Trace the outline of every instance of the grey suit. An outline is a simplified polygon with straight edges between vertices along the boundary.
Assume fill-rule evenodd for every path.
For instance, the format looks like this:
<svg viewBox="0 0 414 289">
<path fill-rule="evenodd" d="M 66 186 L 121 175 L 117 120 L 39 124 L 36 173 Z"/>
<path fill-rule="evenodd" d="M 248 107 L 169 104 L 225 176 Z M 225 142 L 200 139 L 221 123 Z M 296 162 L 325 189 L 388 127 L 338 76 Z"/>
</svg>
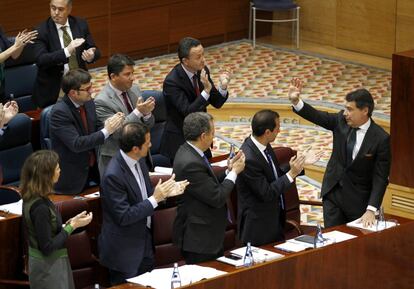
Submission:
<svg viewBox="0 0 414 289">
<path fill-rule="evenodd" d="M 125 115 L 125 123 L 130 122 L 139 122 L 143 123 L 151 128 L 154 124 L 154 117 L 153 115 L 147 120 L 138 117 L 134 112 L 128 113 L 127 108 L 108 83 L 105 86 L 95 99 L 96 110 L 98 121 L 98 125 L 103 125 L 106 119 L 118 112 L 123 112 Z M 119 144 L 118 142 L 121 130 L 119 129 L 109 137 L 106 139 L 104 144 L 100 146 L 98 154 L 98 162 L 100 174 L 102 175 L 111 158 L 116 154 L 119 149 Z M 138 99 L 141 95 L 141 91 L 137 85 L 133 85 L 127 92 L 132 105 L 134 108 Z"/>
</svg>

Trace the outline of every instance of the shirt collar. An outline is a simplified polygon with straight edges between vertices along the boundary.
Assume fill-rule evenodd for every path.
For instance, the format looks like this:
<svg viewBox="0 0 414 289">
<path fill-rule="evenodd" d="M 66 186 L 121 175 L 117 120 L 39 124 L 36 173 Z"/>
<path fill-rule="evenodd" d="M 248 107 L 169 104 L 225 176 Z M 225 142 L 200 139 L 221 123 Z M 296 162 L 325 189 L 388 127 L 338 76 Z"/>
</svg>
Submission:
<svg viewBox="0 0 414 289">
<path fill-rule="evenodd" d="M 70 29 L 69 21 L 69 17 L 64 25 L 63 25 L 56 23 L 55 24 L 58 31 L 63 27 L 68 27 Z"/>
<path fill-rule="evenodd" d="M 132 172 L 135 168 L 135 166 L 138 162 L 138 161 L 130 157 L 124 152 L 121 149 L 120 151 L 121 155 L 125 161 L 128 166 L 131 170 Z"/>
<path fill-rule="evenodd" d="M 360 126 L 359 127 L 360 130 L 367 131 L 371 124 L 371 119 L 369 118 L 367 122 Z"/>
<path fill-rule="evenodd" d="M 264 152 L 267 147 L 262 144 L 261 143 L 257 141 L 253 135 L 250 136 L 250 137 L 252 141 L 261 152 Z"/>
<path fill-rule="evenodd" d="M 72 102 L 76 109 L 77 108 L 78 109 L 81 105 L 77 103 L 70 97 L 69 98 L 69 94 L 68 97 L 71 102 Z"/>
<path fill-rule="evenodd" d="M 184 65 L 182 63 L 181 65 L 182 67 L 185 72 L 191 81 L 192 79 L 194 75 L 195 74 L 186 69 Z"/>
<path fill-rule="evenodd" d="M 111 82 L 109 80 L 109 85 L 115 92 L 118 97 L 121 96 L 121 94 L 124 92 L 120 90 L 113 86 Z"/>
<path fill-rule="evenodd" d="M 193 144 L 188 141 L 187 142 L 191 147 L 195 149 L 198 154 L 202 157 L 204 157 L 204 152 L 197 147 L 193 145 Z"/>
</svg>

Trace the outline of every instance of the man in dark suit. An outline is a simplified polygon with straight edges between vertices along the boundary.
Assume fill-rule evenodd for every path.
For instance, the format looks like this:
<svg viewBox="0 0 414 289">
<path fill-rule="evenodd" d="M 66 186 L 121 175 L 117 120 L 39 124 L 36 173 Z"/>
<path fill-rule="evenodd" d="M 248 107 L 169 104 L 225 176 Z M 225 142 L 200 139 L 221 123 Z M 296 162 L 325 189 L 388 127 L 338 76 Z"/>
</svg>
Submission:
<svg viewBox="0 0 414 289">
<path fill-rule="evenodd" d="M 241 151 L 230 161 L 227 176 L 224 172 L 220 175 L 216 176 L 203 152 L 209 148 L 214 137 L 214 126 L 213 119 L 209 114 L 202 112 L 198 112 L 187 115 L 183 124 L 183 130 L 186 141 L 178 150 L 174 161 L 173 170 L 178 180 L 188 179 L 190 184 L 187 188 L 182 198 L 178 203 L 177 214 L 174 224 L 173 237 L 174 244 L 180 247 L 187 264 L 193 264 L 215 259 L 223 254 L 223 244 L 227 220 L 227 213 L 226 202 L 234 186 L 237 176 L 244 168 L 244 155 Z"/>
<path fill-rule="evenodd" d="M 71 69 L 80 68 L 87 70 L 86 64 L 96 61 L 100 56 L 100 52 L 96 47 L 89 30 L 87 22 L 80 18 L 69 16 L 72 8 L 72 0 L 50 0 L 50 17 L 44 22 L 40 24 L 37 28 L 39 34 L 35 44 L 36 63 L 38 67 L 38 72 L 36 81 L 34 85 L 33 97 L 33 102 L 38 106 L 42 108 L 55 103 L 60 93 L 62 75 Z"/>
<path fill-rule="evenodd" d="M 346 223 L 359 218 L 365 227 L 374 224 L 376 210 L 380 208 L 385 191 L 387 186 L 391 159 L 389 134 L 373 121 L 371 117 L 374 107 L 374 102 L 370 93 L 365 89 L 359 89 L 346 95 L 345 109 L 337 113 L 328 113 L 317 110 L 300 99 L 302 83 L 299 79 L 292 79 L 288 94 L 295 112 L 306 119 L 333 132 L 333 150 L 324 175 L 321 193 L 323 200 L 323 205 L 325 228 Z"/>
<path fill-rule="evenodd" d="M 174 182 L 174 175 L 167 181 L 161 184 L 161 179 L 154 189 L 152 188 L 147 167 L 145 163 L 145 158 L 151 145 L 149 129 L 144 125 L 139 123 L 127 123 L 122 128 L 119 141 L 120 149 L 110 162 L 104 174 L 101 185 L 101 194 L 103 221 L 101 232 L 98 240 L 100 260 L 105 267 L 109 268 L 111 285 L 123 283 L 127 279 L 152 270 L 154 263 L 154 256 L 151 230 L 151 218 L 158 203 L 168 197 L 181 194 L 187 185 L 188 181 Z"/>
<path fill-rule="evenodd" d="M 167 111 L 167 121 L 162 140 L 160 149 L 162 154 L 173 160 L 177 151 L 181 144 L 185 143 L 183 132 L 183 121 L 186 116 L 193 112 L 205 112 L 207 108 L 210 104 L 216 108 L 221 108 L 228 98 L 228 94 L 227 87 L 231 76 L 229 71 L 223 71 L 219 77 L 220 81 L 219 88 L 216 88 L 210 76 L 210 72 L 205 63 L 204 54 L 204 50 L 199 40 L 187 36 L 180 41 L 178 49 L 178 55 L 180 62 L 170 72 L 165 79 L 163 85 L 163 93 L 165 98 Z M 208 147 L 207 157 L 212 157 Z"/>
<path fill-rule="evenodd" d="M 271 146 L 280 130 L 280 121 L 278 113 L 270 110 L 261 110 L 254 115 L 251 125 L 252 129 L 252 135 L 245 140 L 241 148 L 245 155 L 246 161 L 246 165 L 244 170 L 238 178 L 236 183 L 238 195 L 238 231 L 240 240 L 245 244 L 250 241 L 252 245 L 258 246 L 274 242 L 284 240 L 283 231 L 285 219 L 284 195 L 292 185 L 295 177 L 303 170 L 303 166 L 305 162 L 310 163 L 316 161 L 315 155 L 308 154 L 304 154 L 297 157 L 291 157 L 290 164 L 285 167 L 279 166 L 276 156 Z"/>
<path fill-rule="evenodd" d="M 90 181 L 99 184 L 99 173 L 97 167 L 95 148 L 99 145 L 103 144 L 106 138 L 122 125 L 124 118 L 122 113 L 116 114 L 109 118 L 102 129 L 98 128 L 94 103 L 91 97 L 91 77 L 89 73 L 81 69 L 75 69 L 66 73 L 62 80 L 62 89 L 65 94 L 63 98 L 54 105 L 51 111 L 50 124 L 50 134 L 52 149 L 58 153 L 60 160 L 61 175 L 55 186 L 56 193 L 65 194 L 80 194 Z"/>
</svg>

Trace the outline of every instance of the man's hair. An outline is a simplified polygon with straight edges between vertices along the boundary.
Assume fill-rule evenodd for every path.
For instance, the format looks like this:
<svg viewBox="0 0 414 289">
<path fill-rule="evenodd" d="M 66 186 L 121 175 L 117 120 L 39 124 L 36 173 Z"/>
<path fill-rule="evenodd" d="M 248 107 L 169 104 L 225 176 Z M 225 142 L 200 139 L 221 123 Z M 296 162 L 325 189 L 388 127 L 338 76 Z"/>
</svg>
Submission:
<svg viewBox="0 0 414 289">
<path fill-rule="evenodd" d="M 143 124 L 139 123 L 127 123 L 125 124 L 124 124 L 121 131 L 121 135 L 119 139 L 119 145 L 121 150 L 126 153 L 130 152 L 134 146 L 141 148 L 143 144 L 144 144 L 146 140 L 145 137 L 149 130 L 147 126 Z"/>
<path fill-rule="evenodd" d="M 27 201 L 38 196 L 42 197 L 51 194 L 53 190 L 53 179 L 59 160 L 57 153 L 51 150 L 40 150 L 31 154 L 25 161 L 21 171 L 20 184 L 20 191 L 24 201 Z"/>
<path fill-rule="evenodd" d="M 119 75 L 119 73 L 123 70 L 125 66 L 134 66 L 135 64 L 133 60 L 133 59 L 126 55 L 120 54 L 115 54 L 110 57 L 108 61 L 107 68 L 108 77 L 110 78 L 111 74 L 114 73 L 115 75 Z"/>
<path fill-rule="evenodd" d="M 351 102 L 355 101 L 357 109 L 362 109 L 366 107 L 368 108 L 368 115 L 370 118 L 374 109 L 374 101 L 372 96 L 369 91 L 363 88 L 362 88 L 349 93 L 346 96 L 346 100 L 347 102 Z"/>
<path fill-rule="evenodd" d="M 86 71 L 80 68 L 68 71 L 63 77 L 62 80 L 62 89 L 64 93 L 68 94 L 71 89 L 75 90 L 79 90 L 82 84 L 90 83 L 91 79 L 91 75 Z"/>
<path fill-rule="evenodd" d="M 195 141 L 204 133 L 210 132 L 211 128 L 210 122 L 213 120 L 213 117 L 209 114 L 205 112 L 195 112 L 190 114 L 184 119 L 183 128 L 184 137 L 186 141 Z"/>
<path fill-rule="evenodd" d="M 201 45 L 201 42 L 198 40 L 194 38 L 190 37 L 186 37 L 182 39 L 181 39 L 178 46 L 178 56 L 181 63 L 183 58 L 188 58 L 191 48 Z"/>
<path fill-rule="evenodd" d="M 72 2 L 74 1 L 71 0 L 66 0 L 66 5 L 68 6 L 72 6 Z M 51 2 L 53 0 L 49 1 Z"/>
<path fill-rule="evenodd" d="M 253 135 L 259 137 L 263 135 L 265 132 L 267 128 L 271 131 L 273 131 L 274 130 L 276 126 L 275 119 L 279 118 L 279 114 L 277 112 L 267 109 L 263 110 L 261 110 L 256 113 L 253 117 L 251 125 Z"/>
</svg>

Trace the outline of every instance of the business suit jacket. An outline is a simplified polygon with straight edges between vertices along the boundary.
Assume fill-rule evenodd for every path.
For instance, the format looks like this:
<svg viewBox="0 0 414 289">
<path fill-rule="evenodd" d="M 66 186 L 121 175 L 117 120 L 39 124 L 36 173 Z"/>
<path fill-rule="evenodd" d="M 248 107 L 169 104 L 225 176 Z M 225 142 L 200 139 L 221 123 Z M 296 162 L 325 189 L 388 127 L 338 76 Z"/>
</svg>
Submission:
<svg viewBox="0 0 414 289">
<path fill-rule="evenodd" d="M 283 240 L 283 228 L 285 217 L 285 212 L 280 209 L 280 195 L 288 190 L 292 185 L 285 173 L 289 168 L 288 166 L 282 169 L 279 165 L 273 150 L 269 144 L 267 147 L 278 174 L 278 178 L 276 179 L 268 162 L 253 142 L 249 136 L 245 140 L 241 148 L 245 155 L 246 159 L 246 163 L 244 171 L 238 177 L 236 183 L 238 195 L 238 232 L 240 240 L 244 243 L 250 242 L 254 245 L 257 246 Z"/>
<path fill-rule="evenodd" d="M 105 139 L 104 135 L 98 126 L 97 123 L 94 101 L 90 100 L 84 104 L 88 125 L 88 132 L 84 129 L 79 111 L 74 105 L 67 95 L 66 95 L 54 105 L 51 111 L 50 124 L 50 137 L 53 150 L 58 153 L 60 160 L 61 175 L 55 187 L 56 192 L 67 194 L 76 194 L 81 193 L 87 181 L 89 169 L 89 163 L 90 151 L 95 149 L 98 145 L 103 144 Z"/>
<path fill-rule="evenodd" d="M 167 115 L 167 120 L 160 148 L 161 154 L 173 159 L 178 149 L 185 141 L 183 133 L 183 122 L 185 117 L 192 112 L 205 112 L 208 105 L 212 105 L 216 108 L 221 108 L 228 98 L 228 93 L 224 98 L 216 88 L 210 76 L 209 68 L 205 67 L 209 80 L 212 85 L 212 87 L 209 100 L 207 101 L 201 96 L 197 98 L 192 82 L 188 77 L 181 64 L 177 64 L 170 72 L 165 79 L 163 85 L 163 92 L 166 103 Z M 198 84 L 201 93 L 205 89 L 198 76 Z M 200 72 L 196 73 L 200 76 Z"/>
<path fill-rule="evenodd" d="M 348 210 L 361 215 L 364 213 L 368 205 L 380 208 L 382 201 L 387 186 L 391 159 L 389 134 L 386 132 L 371 119 L 371 124 L 367 131 L 358 153 L 351 164 L 347 166 L 346 149 L 346 144 L 348 135 L 351 129 L 347 124 L 342 111 L 338 113 L 329 113 L 320 111 L 305 103 L 303 108 L 299 112 L 295 112 L 306 119 L 333 132 L 333 150 L 326 169 L 322 185 L 321 195 L 324 197 L 338 184 L 342 187 L 342 191 L 346 194 L 343 199 Z"/>
<path fill-rule="evenodd" d="M 107 83 L 95 99 L 96 110 L 99 123 L 102 125 L 106 119 L 112 116 L 118 112 L 123 112 L 125 115 L 125 123 L 134 122 L 139 122 L 144 124 L 151 128 L 154 124 L 155 120 L 153 114 L 147 121 L 142 118 L 138 118 L 135 113 L 131 112 L 130 115 L 126 107 L 108 83 Z M 106 159 L 114 156 L 119 149 L 119 140 L 121 129 L 119 129 L 106 139 L 105 143 L 100 146 L 98 159 L 100 169 L 102 175 L 103 171 L 107 164 Z M 137 85 L 133 85 L 127 92 L 133 108 L 135 108 L 135 105 L 138 99 L 141 95 L 141 91 Z"/>
<path fill-rule="evenodd" d="M 35 104 L 42 108 L 55 103 L 59 95 L 61 87 L 61 81 L 64 71 L 64 65 L 70 60 L 66 56 L 60 42 L 58 32 L 54 21 L 49 17 L 46 21 L 42 23 L 36 28 L 39 33 L 34 46 L 36 57 L 36 63 L 38 67 L 37 77 L 35 82 L 32 99 Z M 88 25 L 86 21 L 77 17 L 69 16 L 68 19 L 73 38 L 84 38 L 85 42 L 76 49 L 76 57 L 80 68 L 87 70 L 85 61 L 81 59 L 82 51 L 96 46 L 89 31 Z M 100 56 L 100 50 L 96 49 L 94 58 L 92 62 L 96 61 Z"/>
<path fill-rule="evenodd" d="M 222 250 L 227 220 L 227 211 L 226 202 L 234 186 L 233 182 L 229 180 L 225 180 L 225 172 L 217 177 L 203 159 L 188 143 L 184 143 L 177 152 L 173 167 L 173 171 L 176 175 L 176 181 L 187 179 L 190 183 L 178 203 L 177 214 L 174 224 L 173 237 L 173 242 L 184 251 L 202 254 L 216 254 Z"/>
<path fill-rule="evenodd" d="M 152 215 L 154 211 L 152 205 L 148 199 L 143 200 L 139 186 L 130 169 L 119 151 L 110 161 L 101 182 L 101 196 L 103 220 L 101 232 L 98 241 L 100 261 L 102 265 L 113 270 L 126 273 L 130 272 L 135 273 L 143 258 L 145 247 L 145 240 L 147 217 Z M 145 181 L 148 197 L 152 196 L 153 190 L 150 183 L 149 174 L 143 158 L 139 162 Z"/>
</svg>

